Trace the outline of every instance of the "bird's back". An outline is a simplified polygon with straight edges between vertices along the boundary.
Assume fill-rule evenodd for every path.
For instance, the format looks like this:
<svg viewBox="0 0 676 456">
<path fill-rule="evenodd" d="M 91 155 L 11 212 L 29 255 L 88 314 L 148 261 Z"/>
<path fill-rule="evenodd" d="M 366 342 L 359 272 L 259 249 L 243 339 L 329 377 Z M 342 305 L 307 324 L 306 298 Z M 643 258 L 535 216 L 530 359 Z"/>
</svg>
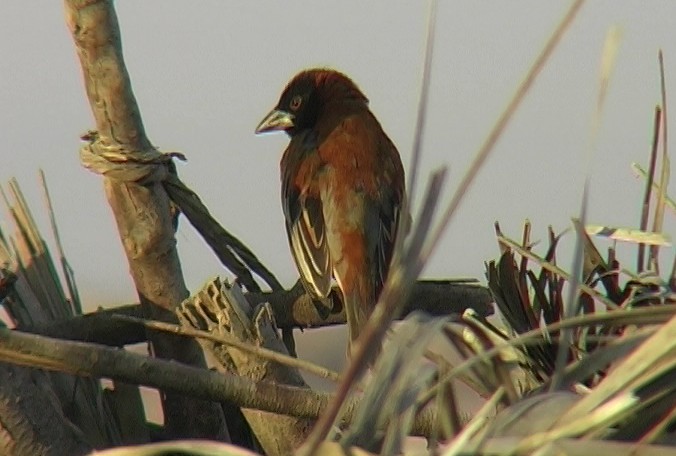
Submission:
<svg viewBox="0 0 676 456">
<path fill-rule="evenodd" d="M 305 288 L 316 298 L 325 298 L 330 291 L 331 277 L 335 277 L 344 296 L 345 307 L 352 340 L 356 338 L 361 328 L 372 311 L 389 270 L 404 193 L 404 173 L 398 152 L 368 107 L 368 99 L 345 74 L 326 69 L 310 69 L 297 74 L 285 88 L 276 107 L 258 125 L 256 132 L 283 130 L 292 138 L 281 159 L 282 202 L 291 250 Z"/>
<path fill-rule="evenodd" d="M 318 154 L 322 165 L 317 174 L 317 183 L 322 206 L 333 273 L 345 296 L 348 319 L 356 320 L 350 327 L 353 331 L 352 338 L 358 337 L 354 328 L 361 328 L 372 311 L 388 272 L 395 240 L 399 214 L 404 194 L 403 181 L 403 169 L 398 152 L 370 111 L 366 109 L 360 112 L 348 114 L 318 146 Z"/>
</svg>

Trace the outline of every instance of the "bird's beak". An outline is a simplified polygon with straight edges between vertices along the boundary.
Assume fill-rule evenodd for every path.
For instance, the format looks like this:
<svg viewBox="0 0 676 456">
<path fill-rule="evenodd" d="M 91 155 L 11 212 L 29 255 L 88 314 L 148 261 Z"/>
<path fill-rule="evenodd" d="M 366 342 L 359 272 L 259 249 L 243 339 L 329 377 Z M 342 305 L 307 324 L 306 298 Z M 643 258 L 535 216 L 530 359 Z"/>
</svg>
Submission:
<svg viewBox="0 0 676 456">
<path fill-rule="evenodd" d="M 260 123 L 256 128 L 255 133 L 257 134 L 274 131 L 283 131 L 288 129 L 294 127 L 294 115 L 286 111 L 277 109 L 273 109 Z"/>
</svg>

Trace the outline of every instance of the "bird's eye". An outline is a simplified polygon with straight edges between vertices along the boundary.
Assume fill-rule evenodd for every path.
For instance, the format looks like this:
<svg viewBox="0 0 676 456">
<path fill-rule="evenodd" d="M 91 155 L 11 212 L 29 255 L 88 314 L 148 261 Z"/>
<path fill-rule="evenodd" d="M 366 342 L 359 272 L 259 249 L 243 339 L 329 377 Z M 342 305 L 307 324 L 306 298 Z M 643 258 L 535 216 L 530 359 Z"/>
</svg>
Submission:
<svg viewBox="0 0 676 456">
<path fill-rule="evenodd" d="M 293 97 L 290 103 L 290 108 L 295 111 L 300 108 L 300 107 L 302 103 L 302 97 L 299 95 L 297 95 Z"/>
</svg>

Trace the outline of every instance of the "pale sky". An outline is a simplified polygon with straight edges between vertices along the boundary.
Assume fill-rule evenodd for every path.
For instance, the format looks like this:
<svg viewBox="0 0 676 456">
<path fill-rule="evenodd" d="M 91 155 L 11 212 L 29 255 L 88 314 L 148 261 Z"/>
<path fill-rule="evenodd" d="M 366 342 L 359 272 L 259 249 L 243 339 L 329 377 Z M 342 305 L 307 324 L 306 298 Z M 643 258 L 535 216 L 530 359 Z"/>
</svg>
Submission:
<svg viewBox="0 0 676 456">
<path fill-rule="evenodd" d="M 422 66 L 427 2 L 409 1 L 278 2 L 145 0 L 116 2 L 127 66 L 149 138 L 160 150 L 185 152 L 189 161 L 178 165 L 179 176 L 198 194 L 222 224 L 247 244 L 280 279 L 289 286 L 298 278 L 287 245 L 280 202 L 279 159 L 289 139 L 284 135 L 254 136 L 254 127 L 275 103 L 286 82 L 303 67 L 330 66 L 349 74 L 371 100 L 371 108 L 399 149 L 406 167 L 410 160 Z M 474 277 L 483 280 L 484 262 L 499 256 L 492 223 L 500 221 L 506 234 L 519 239 L 524 218 L 533 221 L 533 239 L 545 239 L 548 224 L 560 232 L 579 211 L 585 173 L 591 171 L 590 223 L 638 227 L 644 184 L 632 175 L 631 162 L 647 163 L 652 133 L 653 111 L 660 98 L 657 52 L 664 50 L 668 97 L 676 101 L 676 1 L 596 1 L 586 4 L 468 193 L 424 276 L 437 278 Z M 101 178 L 79 166 L 79 135 L 94 126 L 72 40 L 63 21 L 62 1 L 1 0 L 0 7 L 0 133 L 0 183 L 17 176 L 49 243 L 48 225 L 38 184 L 38 167 L 46 172 L 63 242 L 87 310 L 136 301 L 112 215 L 103 194 Z M 427 122 L 424 136 L 422 178 L 439 165 L 450 166 L 446 196 L 450 193 L 569 2 L 510 1 L 440 1 Z M 191 291 L 224 270 L 184 218 L 176 235 L 185 277 Z M 590 157 L 590 130 L 598 89 L 599 62 L 605 35 L 613 24 L 621 27 L 623 35 L 595 153 Z M 635 247 L 621 244 L 620 251 L 633 260 Z M 671 213 L 665 230 L 674 237 L 676 224 Z M 669 194 L 676 195 L 673 178 Z M 603 252 L 609 243 L 597 242 Z"/>
</svg>

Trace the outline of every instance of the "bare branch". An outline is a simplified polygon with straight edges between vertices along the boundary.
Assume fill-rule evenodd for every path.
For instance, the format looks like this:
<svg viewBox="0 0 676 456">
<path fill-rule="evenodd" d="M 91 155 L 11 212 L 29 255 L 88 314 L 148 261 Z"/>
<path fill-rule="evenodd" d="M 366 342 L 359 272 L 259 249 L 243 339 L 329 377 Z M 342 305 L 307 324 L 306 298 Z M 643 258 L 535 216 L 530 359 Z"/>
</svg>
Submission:
<svg viewBox="0 0 676 456">
<path fill-rule="evenodd" d="M 114 346 L 121 346 L 144 342 L 147 338 L 144 328 L 140 325 L 120 320 L 112 317 L 119 315 L 137 318 L 146 318 L 139 304 L 132 304 L 103 310 L 61 321 L 27 327 L 20 327 L 22 331 L 68 340 L 76 340 Z M 417 282 L 402 314 L 402 318 L 415 310 L 421 310 L 434 316 L 442 316 L 456 313 L 461 314 L 468 308 L 473 308 L 481 317 L 493 314 L 492 298 L 488 289 L 472 281 L 454 280 L 423 280 Z M 345 315 L 343 309 L 324 318 L 318 312 L 310 297 L 301 290 L 293 287 L 293 289 L 277 292 L 245 293 L 246 298 L 252 306 L 267 302 L 271 305 L 278 327 L 291 327 L 312 328 L 335 325 L 345 324 Z"/>
<path fill-rule="evenodd" d="M 327 406 L 330 394 L 316 392 L 309 389 L 277 384 L 265 381 L 254 382 L 246 378 L 231 374 L 224 374 L 165 360 L 152 358 L 122 350 L 90 344 L 66 341 L 0 328 L 0 361 L 88 377 L 101 377 L 160 389 L 211 401 L 228 401 L 243 407 L 304 418 L 317 418 Z M 414 435 L 429 436 L 434 422 L 434 411 L 425 410 L 417 416 L 413 431 Z M 356 403 L 352 402 L 346 406 L 345 422 L 350 422 Z"/>
<path fill-rule="evenodd" d="M 105 153 L 115 152 L 128 169 L 148 168 L 149 176 L 141 182 L 134 178 L 110 178 L 103 170 L 106 195 L 115 216 L 120 236 L 128 258 L 130 270 L 142 304 L 155 319 L 166 319 L 174 315 L 170 312 L 188 295 L 177 254 L 174 233 L 174 221 L 175 211 L 161 182 L 162 178 L 174 170 L 170 162 L 158 160 L 142 160 L 159 154 L 147 138 L 123 58 L 119 26 L 112 1 L 65 0 L 66 21 L 73 38 L 82 69 L 85 86 L 98 131 L 88 135 L 89 144 L 82 149 L 104 162 L 108 157 Z M 163 395 L 165 422 L 176 437 L 206 437 L 220 440 L 228 438 L 220 404 L 211 404 L 180 396 Z M 180 340 L 165 334 L 153 334 L 152 338 L 154 354 L 199 366 L 205 365 L 200 348 L 194 341 Z"/>
</svg>

